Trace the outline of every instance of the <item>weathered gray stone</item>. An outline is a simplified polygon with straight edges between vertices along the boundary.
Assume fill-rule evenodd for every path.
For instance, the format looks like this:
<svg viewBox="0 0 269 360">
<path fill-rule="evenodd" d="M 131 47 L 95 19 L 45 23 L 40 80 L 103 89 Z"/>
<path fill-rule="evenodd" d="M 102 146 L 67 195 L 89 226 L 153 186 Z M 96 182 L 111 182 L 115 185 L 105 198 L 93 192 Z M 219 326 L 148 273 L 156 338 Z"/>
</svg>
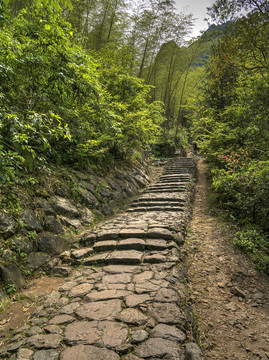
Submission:
<svg viewBox="0 0 269 360">
<path fill-rule="evenodd" d="M 140 358 L 139 358 L 136 356 L 132 354 L 128 354 L 125 356 L 123 356 L 122 360 L 144 360 Z"/>
<path fill-rule="evenodd" d="M 127 307 L 136 307 L 136 306 L 149 301 L 151 299 L 149 295 L 147 294 L 143 294 L 139 295 L 135 294 L 133 294 L 126 297 L 125 300 Z"/>
<path fill-rule="evenodd" d="M 43 328 L 45 329 L 43 329 L 46 333 L 53 334 L 57 334 L 61 335 L 63 331 L 59 326 L 53 325 L 49 325 Z"/>
<path fill-rule="evenodd" d="M 174 238 L 174 236 L 172 232 L 164 228 L 150 228 L 148 231 L 147 236 L 148 238 L 152 238 L 161 239 L 159 238 L 166 240 L 173 240 Z"/>
<path fill-rule="evenodd" d="M 94 219 L 94 214 L 87 208 L 86 208 L 81 211 L 81 217 L 82 225 L 86 226 L 90 226 L 93 223 Z"/>
<path fill-rule="evenodd" d="M 64 247 L 64 239 L 61 237 L 60 236 L 48 233 L 44 233 L 38 240 L 38 250 L 42 252 L 46 252 L 50 254 L 59 254 L 63 251 Z"/>
<path fill-rule="evenodd" d="M 130 291 L 120 290 L 111 289 L 113 290 L 94 291 L 90 293 L 85 296 L 85 301 L 88 302 L 102 301 L 107 300 L 124 298 L 126 296 L 130 294 Z"/>
<path fill-rule="evenodd" d="M 128 239 L 120 240 L 117 246 L 118 249 L 121 250 L 134 250 L 143 251 L 145 247 L 145 242 L 143 239 L 135 238 L 126 238 Z"/>
<path fill-rule="evenodd" d="M 16 239 L 12 239 L 12 241 L 10 247 L 12 250 L 17 251 L 23 252 L 27 254 L 29 254 L 32 250 L 33 252 L 33 243 L 27 238 L 14 238 Z"/>
<path fill-rule="evenodd" d="M 135 351 L 135 354 L 143 358 L 153 358 L 157 359 L 164 358 L 171 360 L 184 360 L 184 355 L 177 344 L 174 342 L 160 338 L 152 338 L 154 339 L 149 339 L 137 347 Z"/>
<path fill-rule="evenodd" d="M 0 234 L 4 237 L 2 238 L 7 239 L 11 237 L 15 234 L 15 225 L 13 221 L 8 215 L 4 214 L 0 214 Z"/>
<path fill-rule="evenodd" d="M 67 277 L 71 275 L 72 271 L 70 267 L 64 266 L 56 266 L 52 268 L 49 271 L 50 274 L 56 276 L 63 277 Z"/>
<path fill-rule="evenodd" d="M 21 273 L 19 268 L 14 264 L 10 263 L 6 266 L 5 266 L 0 263 L 0 279 L 2 279 L 4 283 L 9 284 L 14 284 L 17 290 L 18 289 L 22 288 L 25 284 L 25 281 Z"/>
<path fill-rule="evenodd" d="M 160 289 L 159 289 L 155 297 L 155 301 L 160 302 L 177 302 L 179 301 L 179 297 L 175 290 L 172 289 L 162 288 Z"/>
<path fill-rule="evenodd" d="M 107 263 L 114 264 L 137 264 L 141 262 L 143 257 L 143 253 L 135 250 L 129 250 L 125 251 L 114 251 L 110 254 L 107 256 L 106 261 Z"/>
<path fill-rule="evenodd" d="M 175 326 L 171 326 L 164 324 L 159 324 L 155 326 L 151 333 L 151 335 L 152 337 L 163 338 L 171 341 L 182 342 L 186 340 L 186 336 L 184 332 L 180 330 Z"/>
<path fill-rule="evenodd" d="M 55 325 L 57 324 L 59 325 L 64 324 L 68 324 L 74 321 L 75 319 L 75 318 L 69 315 L 58 315 L 54 317 L 49 321 L 50 326 L 51 325 Z"/>
<path fill-rule="evenodd" d="M 104 267 L 103 266 L 103 271 L 104 271 L 111 274 L 126 273 L 130 273 L 134 274 L 142 272 L 140 266 L 119 265 L 109 265 Z"/>
<path fill-rule="evenodd" d="M 143 271 L 142 273 L 134 275 L 133 281 L 136 282 L 142 282 L 147 280 L 151 280 L 153 278 L 154 274 L 154 272 L 152 271 Z"/>
<path fill-rule="evenodd" d="M 144 259 L 144 262 L 147 263 L 153 264 L 158 263 L 163 263 L 167 261 L 167 260 L 166 256 L 159 254 L 148 254 L 150 255 L 146 255 Z"/>
<path fill-rule="evenodd" d="M 93 248 L 91 247 L 87 248 L 84 248 L 72 251 L 71 253 L 71 257 L 76 258 L 74 259 L 78 259 L 88 256 L 93 253 Z"/>
<path fill-rule="evenodd" d="M 63 229 L 59 221 L 58 222 L 54 216 L 47 216 L 45 220 L 44 228 L 45 230 L 46 231 L 57 234 L 61 233 L 63 230 Z"/>
<path fill-rule="evenodd" d="M 38 349 L 53 349 L 58 348 L 61 342 L 62 338 L 62 336 L 57 334 L 48 334 L 44 335 L 35 335 L 31 337 L 27 340 L 27 344 L 30 346 L 32 346 Z"/>
<path fill-rule="evenodd" d="M 202 352 L 200 348 L 197 344 L 193 343 L 187 343 L 185 346 L 185 352 L 186 356 L 185 359 L 188 360 L 201 360 L 205 359 Z"/>
<path fill-rule="evenodd" d="M 130 309 L 125 309 L 118 314 L 116 315 L 116 319 L 125 323 L 133 325 L 138 325 L 138 326 L 146 324 L 148 320 L 148 317 L 138 310 L 133 308 L 128 308 Z"/>
<path fill-rule="evenodd" d="M 128 337 L 129 333 L 128 325 L 127 327 L 125 324 L 120 323 L 108 321 L 98 322 L 98 329 L 100 330 L 103 344 L 107 347 L 118 347 L 123 345 L 126 341 Z"/>
<path fill-rule="evenodd" d="M 71 219 L 67 217 L 61 216 L 60 215 L 60 220 L 63 225 L 65 226 L 72 227 L 77 230 L 82 229 L 82 227 L 81 222 L 77 219 Z"/>
<path fill-rule="evenodd" d="M 97 345 L 101 346 L 102 344 L 100 336 L 101 335 L 99 330 L 98 329 L 98 322 L 96 321 L 92 321 L 90 322 L 86 321 L 83 321 L 79 322 L 75 322 L 67 326 L 65 332 L 64 336 L 64 340 L 67 344 L 72 345 L 84 344 L 91 345 Z"/>
<path fill-rule="evenodd" d="M 113 320 L 117 314 L 121 311 L 121 300 L 117 299 L 116 300 L 98 301 L 100 302 L 92 303 L 88 303 L 78 308 L 76 312 L 78 316 L 80 319 L 95 320 Z"/>
<path fill-rule="evenodd" d="M 68 199 L 58 196 L 57 196 L 53 199 L 53 203 L 52 205 L 55 211 L 59 214 L 72 217 L 78 217 L 79 215 L 79 213 L 77 209 L 74 205 L 72 205 Z"/>
<path fill-rule="evenodd" d="M 100 230 L 96 236 L 98 240 L 112 240 L 117 239 L 119 235 L 117 230 L 113 231 L 114 230 L 102 230 L 101 232 Z"/>
<path fill-rule="evenodd" d="M 44 305 L 46 307 L 50 307 L 56 305 L 59 300 L 61 296 L 61 293 L 58 291 L 54 290 L 45 298 Z"/>
<path fill-rule="evenodd" d="M 135 285 L 135 291 L 139 294 L 150 292 L 157 291 L 160 287 L 160 285 L 155 284 L 150 281 L 143 281 L 145 282 L 137 283 Z"/>
<path fill-rule="evenodd" d="M 186 320 L 183 314 L 177 305 L 173 303 L 152 303 L 154 304 L 150 304 L 148 313 L 151 316 L 157 321 L 160 323 L 162 323 L 176 325 L 182 330 L 184 330 L 186 325 Z"/>
<path fill-rule="evenodd" d="M 35 203 L 37 207 L 42 209 L 46 215 L 50 216 L 51 215 L 55 216 L 55 212 L 54 210 L 47 200 L 42 198 L 37 198 Z"/>
<path fill-rule="evenodd" d="M 117 245 L 117 241 L 113 240 L 105 240 L 103 241 L 99 241 L 94 244 L 93 248 L 95 252 L 97 252 L 110 251 L 115 249 Z"/>
<path fill-rule="evenodd" d="M 132 275 L 130 274 L 115 274 L 113 275 L 106 275 L 103 277 L 103 281 L 104 283 L 115 284 L 127 284 L 131 282 L 131 279 Z"/>
<path fill-rule="evenodd" d="M 79 302 L 76 302 L 66 305 L 59 310 L 59 313 L 69 315 L 73 314 L 76 309 L 80 306 Z"/>
<path fill-rule="evenodd" d="M 61 286 L 60 286 L 58 290 L 64 292 L 68 291 L 75 287 L 76 285 L 77 287 L 77 282 L 73 281 L 69 281 L 67 282 Z"/>
<path fill-rule="evenodd" d="M 44 331 L 38 326 L 33 326 L 31 327 L 27 330 L 26 335 L 28 337 L 30 337 L 34 335 L 44 333 Z"/>
<path fill-rule="evenodd" d="M 62 352 L 60 359 L 63 360 L 72 360 L 76 359 L 83 360 L 120 360 L 120 358 L 118 354 L 117 354 L 113 351 L 96 347 L 89 345 L 77 345 L 67 349 Z"/>
<path fill-rule="evenodd" d="M 120 236 L 123 238 L 142 238 L 146 236 L 146 232 L 144 230 L 140 229 L 131 229 L 125 228 L 127 229 L 122 229 L 120 232 Z"/>
<path fill-rule="evenodd" d="M 69 296 L 72 297 L 79 297 L 83 296 L 87 294 L 93 289 L 93 285 L 88 283 L 85 283 L 78 285 L 73 288 L 69 293 Z"/>
<path fill-rule="evenodd" d="M 147 339 L 149 335 L 145 330 L 141 329 L 136 331 L 131 335 L 130 341 L 133 343 L 138 343 L 143 341 Z"/>
<path fill-rule="evenodd" d="M 34 353 L 34 351 L 26 348 L 20 348 L 17 353 L 17 360 L 31 360 Z"/>
<path fill-rule="evenodd" d="M 45 350 L 37 351 L 34 355 L 33 360 L 58 360 L 59 358 L 59 353 L 56 351 L 51 349 L 49 350 Z"/>
<path fill-rule="evenodd" d="M 23 212 L 22 216 L 22 220 L 24 224 L 24 226 L 27 230 L 32 231 L 41 232 L 43 229 L 40 223 L 35 214 L 32 210 L 28 209 L 27 209 Z"/>
<path fill-rule="evenodd" d="M 105 263 L 107 258 L 109 254 L 108 252 L 104 252 L 84 259 L 83 263 L 87 266 L 90 265 L 96 265 L 103 264 Z"/>
</svg>

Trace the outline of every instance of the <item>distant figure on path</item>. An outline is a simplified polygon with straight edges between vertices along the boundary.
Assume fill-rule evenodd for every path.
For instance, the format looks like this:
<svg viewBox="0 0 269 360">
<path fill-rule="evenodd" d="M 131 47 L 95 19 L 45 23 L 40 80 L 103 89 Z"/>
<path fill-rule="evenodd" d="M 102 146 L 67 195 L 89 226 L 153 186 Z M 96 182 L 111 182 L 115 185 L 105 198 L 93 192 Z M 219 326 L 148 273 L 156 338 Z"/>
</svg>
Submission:
<svg viewBox="0 0 269 360">
<path fill-rule="evenodd" d="M 198 154 L 198 150 L 199 150 L 198 146 L 196 142 L 193 142 L 192 145 L 193 149 L 193 153 L 196 154 Z"/>
</svg>

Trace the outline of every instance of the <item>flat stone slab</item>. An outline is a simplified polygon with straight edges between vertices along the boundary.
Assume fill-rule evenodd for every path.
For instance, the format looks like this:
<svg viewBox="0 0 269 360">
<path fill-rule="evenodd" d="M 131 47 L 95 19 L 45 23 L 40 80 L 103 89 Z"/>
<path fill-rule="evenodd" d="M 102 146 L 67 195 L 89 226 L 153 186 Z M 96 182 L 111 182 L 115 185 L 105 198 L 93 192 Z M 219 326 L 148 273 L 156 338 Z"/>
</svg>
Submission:
<svg viewBox="0 0 269 360">
<path fill-rule="evenodd" d="M 87 294 L 93 289 L 93 285 L 88 283 L 85 283 L 78 285 L 73 288 L 69 293 L 69 296 L 72 297 L 79 297 L 83 296 Z"/>
<path fill-rule="evenodd" d="M 78 259 L 88 256 L 93 253 L 93 248 L 91 247 L 87 248 L 84 248 L 77 250 L 72 251 L 71 253 L 71 257 L 77 259 Z"/>
<path fill-rule="evenodd" d="M 89 345 L 78 345 L 67 349 L 63 351 L 63 352 L 60 357 L 60 360 L 120 360 L 120 359 L 119 355 L 115 353 L 116 352 L 110 350 L 104 349 Z"/>
<path fill-rule="evenodd" d="M 129 250 L 125 251 L 115 251 L 108 255 L 107 259 L 106 257 L 106 262 L 112 264 L 137 264 L 141 262 L 143 257 L 143 253 L 135 250 Z"/>
<path fill-rule="evenodd" d="M 33 360 L 57 360 L 59 359 L 59 355 L 58 351 L 56 351 L 51 349 L 49 350 L 41 350 L 34 353 Z M 21 359 L 20 358 L 17 360 L 28 360 L 28 359 L 23 358 Z M 29 359 L 30 360 L 31 359 L 33 358 L 29 358 Z"/>
<path fill-rule="evenodd" d="M 87 266 L 88 265 L 95 265 L 104 264 L 108 255 L 109 255 L 109 252 L 104 252 L 84 259 L 83 263 Z"/>
<path fill-rule="evenodd" d="M 142 238 L 146 236 L 146 232 L 144 230 L 135 228 L 134 229 L 130 228 L 125 228 L 127 229 L 122 229 L 119 234 L 120 234 L 120 237 L 125 238 Z"/>
<path fill-rule="evenodd" d="M 178 345 L 175 342 L 167 340 L 160 338 L 152 338 L 154 339 L 149 339 L 147 340 L 136 348 L 135 353 L 137 355 L 142 358 L 156 358 L 154 359 L 166 358 L 170 360 L 184 360 L 184 354 L 180 349 Z"/>
<path fill-rule="evenodd" d="M 180 300 L 178 295 L 176 291 L 172 289 L 166 289 L 160 288 L 162 289 L 159 289 L 155 297 L 155 301 L 160 302 L 175 302 L 175 303 L 179 301 Z"/>
<path fill-rule="evenodd" d="M 149 250 L 162 250 L 167 249 L 167 242 L 165 240 L 159 239 L 146 239 L 146 249 Z"/>
<path fill-rule="evenodd" d="M 80 319 L 91 320 L 113 320 L 117 314 L 121 311 L 121 300 L 117 299 L 113 300 L 101 301 L 94 303 L 88 303 L 84 305 L 83 305 L 77 309 L 76 313 Z"/>
<path fill-rule="evenodd" d="M 54 349 L 58 348 L 62 340 L 62 336 L 57 334 L 49 334 L 45 335 L 35 335 L 30 337 L 27 341 L 27 345 L 32 346 L 38 349 Z"/>
<path fill-rule="evenodd" d="M 54 317 L 49 321 L 50 326 L 51 325 L 54 325 L 59 324 L 57 325 L 64 324 L 68 324 L 74 321 L 75 320 L 74 317 L 73 317 L 69 315 L 58 315 Z"/>
<path fill-rule="evenodd" d="M 128 295 L 131 294 L 130 291 L 122 290 L 110 289 L 112 290 L 94 291 L 85 296 L 85 301 L 88 302 L 102 301 L 106 300 L 117 299 L 123 298 Z"/>
<path fill-rule="evenodd" d="M 120 265 L 108 265 L 104 267 L 103 266 L 103 271 L 104 271 L 111 274 L 126 273 L 130 273 L 134 274 L 142 272 L 141 271 L 141 267 L 139 266 Z"/>
<path fill-rule="evenodd" d="M 115 249 L 117 245 L 117 241 L 113 240 L 107 240 L 105 241 L 100 241 L 96 242 L 93 246 L 94 251 L 97 252 L 110 251 Z"/>
<path fill-rule="evenodd" d="M 137 309 L 129 308 L 131 309 L 125 309 L 120 313 L 117 316 L 116 314 L 116 319 L 125 323 L 133 325 L 138 325 L 138 326 L 146 324 L 149 318 Z"/>
<path fill-rule="evenodd" d="M 121 250 L 134 250 L 143 251 L 145 247 L 145 242 L 143 239 L 135 238 L 126 238 L 128 239 L 120 240 L 117 246 L 118 249 Z"/>
<path fill-rule="evenodd" d="M 113 231 L 113 230 L 105 230 L 98 232 L 96 236 L 97 239 L 100 240 L 113 240 L 118 238 L 119 237 L 119 233 L 118 230 Z"/>
<path fill-rule="evenodd" d="M 105 275 L 102 280 L 103 283 L 114 284 L 127 284 L 131 282 L 132 275 L 130 274 L 126 274 L 122 273 L 124 274 L 117 274 L 109 275 Z"/>
<path fill-rule="evenodd" d="M 102 346 L 115 347 L 122 346 L 125 342 L 129 335 L 129 331 L 128 326 L 120 323 L 109 321 L 90 321 L 92 322 L 84 321 L 76 322 L 68 326 L 67 326 L 64 337 L 65 342 L 70 345 L 77 345 L 81 344 L 90 345 Z"/>
<path fill-rule="evenodd" d="M 125 300 L 127 307 L 135 307 L 143 303 L 150 301 L 151 297 L 147 294 L 143 294 L 139 295 L 135 294 L 133 294 L 126 297 Z"/>
<path fill-rule="evenodd" d="M 176 325 L 182 330 L 184 330 L 186 325 L 186 320 L 183 314 L 180 309 L 176 304 L 172 303 L 154 303 L 149 306 L 149 312 L 148 310 L 149 315 L 153 317 L 154 319 L 160 323 L 170 324 L 172 325 Z"/>
<path fill-rule="evenodd" d="M 166 240 L 173 240 L 174 238 L 174 236 L 172 232 L 164 228 L 150 228 L 148 231 L 147 236 L 148 238 L 152 238 L 161 239 L 159 238 Z"/>
<path fill-rule="evenodd" d="M 167 257 L 163 255 L 159 254 L 150 254 L 145 256 L 144 261 L 146 263 L 154 264 L 159 263 L 163 263 L 167 261 Z"/>
<path fill-rule="evenodd" d="M 154 337 L 166 339 L 171 341 L 180 342 L 180 343 L 185 341 L 186 339 L 186 335 L 183 331 L 179 330 L 176 326 L 171 326 L 164 324 L 157 324 L 153 329 L 151 333 L 151 336 Z"/>
</svg>

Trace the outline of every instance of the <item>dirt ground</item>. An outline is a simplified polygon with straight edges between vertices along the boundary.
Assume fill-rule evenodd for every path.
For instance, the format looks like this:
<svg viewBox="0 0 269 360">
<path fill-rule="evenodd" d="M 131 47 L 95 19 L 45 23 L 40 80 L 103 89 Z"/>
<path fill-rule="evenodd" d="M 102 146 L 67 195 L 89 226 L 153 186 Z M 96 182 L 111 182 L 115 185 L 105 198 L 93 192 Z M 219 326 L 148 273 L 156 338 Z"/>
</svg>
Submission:
<svg viewBox="0 0 269 360">
<path fill-rule="evenodd" d="M 200 342 L 203 346 L 204 352 L 208 360 L 222 360 L 227 359 L 232 360 L 269 359 L 269 279 L 257 271 L 245 255 L 234 250 L 231 240 L 232 234 L 228 227 L 221 224 L 218 219 L 210 214 L 207 201 L 208 189 L 206 174 L 207 169 L 202 159 L 198 161 L 199 175 L 196 191 L 193 216 L 190 226 L 190 232 L 186 244 L 188 255 L 188 267 L 193 309 L 198 317 L 200 336 Z"/>
</svg>

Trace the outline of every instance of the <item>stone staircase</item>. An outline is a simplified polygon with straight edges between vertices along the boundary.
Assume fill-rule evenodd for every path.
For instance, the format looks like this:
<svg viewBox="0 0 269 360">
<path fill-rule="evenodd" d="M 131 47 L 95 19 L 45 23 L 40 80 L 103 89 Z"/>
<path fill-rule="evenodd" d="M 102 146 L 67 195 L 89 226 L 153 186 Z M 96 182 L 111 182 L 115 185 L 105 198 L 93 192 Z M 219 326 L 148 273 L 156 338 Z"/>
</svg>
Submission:
<svg viewBox="0 0 269 360">
<path fill-rule="evenodd" d="M 201 350 L 195 342 L 195 335 L 193 330 L 195 326 L 186 285 L 187 275 L 184 265 L 184 252 L 182 248 L 191 211 L 191 201 L 194 185 L 195 164 L 191 158 L 174 158 L 167 161 L 164 173 L 154 185 L 149 186 L 145 192 L 133 202 L 127 211 L 105 222 L 95 229 L 84 233 L 80 239 L 81 248 L 66 252 L 60 255 L 63 266 L 76 266 L 76 270 L 57 291 L 52 292 L 32 315 L 28 325 L 18 331 L 13 340 L 2 352 L 2 358 L 38 360 L 75 360 L 140 360 L 144 359 L 153 360 L 165 359 L 172 360 L 204 359 Z"/>
</svg>

